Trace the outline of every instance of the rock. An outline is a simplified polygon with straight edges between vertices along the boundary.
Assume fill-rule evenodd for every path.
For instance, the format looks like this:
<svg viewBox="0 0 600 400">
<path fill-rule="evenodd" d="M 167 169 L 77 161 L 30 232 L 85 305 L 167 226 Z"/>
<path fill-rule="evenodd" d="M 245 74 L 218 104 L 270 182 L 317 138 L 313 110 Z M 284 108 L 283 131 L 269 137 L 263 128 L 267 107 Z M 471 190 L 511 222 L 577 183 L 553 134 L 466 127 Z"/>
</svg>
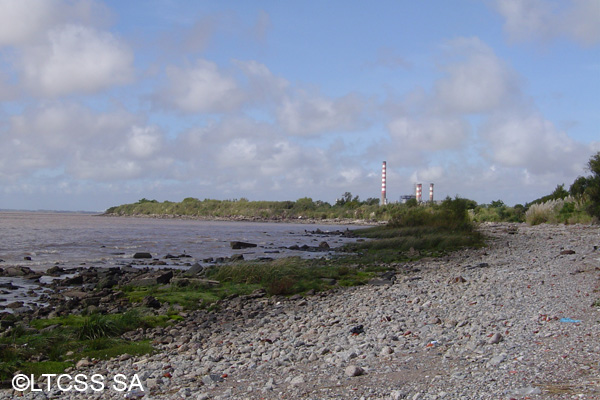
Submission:
<svg viewBox="0 0 600 400">
<path fill-rule="evenodd" d="M 63 284 L 68 286 L 75 285 L 81 285 L 84 283 L 84 279 L 82 275 L 76 275 L 76 276 L 69 278 L 64 279 L 62 282 Z"/>
<path fill-rule="evenodd" d="M 244 260 L 244 258 L 243 254 L 234 254 L 229 258 L 231 262 L 242 261 Z"/>
<path fill-rule="evenodd" d="M 199 274 L 203 272 L 204 268 L 203 266 L 198 263 L 196 263 L 193 265 L 183 274 L 186 276 L 194 276 Z"/>
<path fill-rule="evenodd" d="M 463 277 L 461 275 L 450 280 L 449 283 L 465 283 L 466 281 L 467 280 Z"/>
<path fill-rule="evenodd" d="M 238 241 L 233 241 L 231 242 L 230 243 L 231 249 L 237 250 L 241 249 L 257 247 L 257 244 L 250 243 Z"/>
<path fill-rule="evenodd" d="M 50 268 L 46 271 L 47 276 L 48 275 L 53 276 L 59 276 L 68 272 L 64 269 L 59 266 L 55 266 Z"/>
<path fill-rule="evenodd" d="M 364 370 L 360 367 L 355 365 L 351 365 L 345 368 L 345 375 L 349 377 L 353 377 L 360 376 L 364 374 Z"/>
<path fill-rule="evenodd" d="M 306 382 L 303 375 L 300 375 L 295 377 L 290 381 L 290 385 L 293 386 L 298 386 Z"/>
<path fill-rule="evenodd" d="M 191 285 L 208 286 L 212 287 L 220 285 L 220 281 L 206 279 L 196 278 L 172 278 L 170 283 L 175 286 L 183 287 Z"/>
<path fill-rule="evenodd" d="M 326 241 L 322 241 L 319 245 L 318 247 L 321 249 L 330 249 L 330 246 Z"/>
<path fill-rule="evenodd" d="M 364 333 L 364 329 L 363 325 L 358 325 L 350 330 L 350 333 L 354 335 L 358 335 L 362 333 Z"/>
<path fill-rule="evenodd" d="M 133 256 L 134 259 L 152 259 L 152 255 L 148 252 L 136 252 Z"/>
<path fill-rule="evenodd" d="M 503 339 L 503 336 L 499 333 L 495 333 L 489 338 L 488 343 L 489 344 L 496 344 L 500 343 Z"/>
<path fill-rule="evenodd" d="M 368 281 L 368 282 L 369 285 L 378 286 L 394 285 L 394 281 L 388 279 L 378 278 L 373 278 Z"/>
<path fill-rule="evenodd" d="M 560 252 L 560 255 L 570 255 L 575 254 L 577 253 L 573 250 L 564 250 Z"/>
<path fill-rule="evenodd" d="M 14 301 L 16 302 L 12 302 L 6 305 L 6 307 L 12 309 L 16 309 L 22 307 L 23 307 L 24 303 L 21 301 Z"/>
<path fill-rule="evenodd" d="M 173 271 L 170 270 L 168 271 L 150 272 L 137 277 L 132 280 L 129 284 L 133 286 L 150 286 L 169 283 L 173 277 Z"/>
<path fill-rule="evenodd" d="M 29 275 L 33 275 L 36 273 L 28 267 L 20 267 L 14 266 L 12 267 L 8 267 L 4 269 L 4 271 L 3 275 L 9 277 L 20 277 Z"/>
<path fill-rule="evenodd" d="M 84 368 L 88 367 L 93 365 L 89 358 L 86 357 L 78 361 L 75 366 L 77 369 Z"/>
<path fill-rule="evenodd" d="M 155 297 L 151 296 L 147 296 L 143 298 L 142 302 L 142 306 L 157 309 L 161 307 L 161 304 Z"/>
</svg>

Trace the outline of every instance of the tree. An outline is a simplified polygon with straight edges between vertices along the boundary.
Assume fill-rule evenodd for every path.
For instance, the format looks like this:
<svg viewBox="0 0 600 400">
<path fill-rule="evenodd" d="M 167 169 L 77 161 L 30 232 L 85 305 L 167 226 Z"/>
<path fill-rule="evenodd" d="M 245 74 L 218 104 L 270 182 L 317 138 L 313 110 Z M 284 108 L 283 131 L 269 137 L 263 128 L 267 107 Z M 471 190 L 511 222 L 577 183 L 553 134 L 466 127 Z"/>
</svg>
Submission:
<svg viewBox="0 0 600 400">
<path fill-rule="evenodd" d="M 589 204 L 587 208 L 588 213 L 593 216 L 600 219 L 600 152 L 598 152 L 590 159 L 588 163 L 588 167 L 592 175 L 588 179 L 588 185 L 585 190 L 585 193 L 588 197 Z"/>
<path fill-rule="evenodd" d="M 560 184 L 562 185 L 557 185 L 557 186 L 550 196 L 552 200 L 564 199 L 565 198 L 569 196 L 569 192 L 564 188 L 564 184 Z"/>
<path fill-rule="evenodd" d="M 574 197 L 579 197 L 583 196 L 586 190 L 589 185 L 588 178 L 581 176 L 579 176 L 573 183 L 570 187 L 569 189 L 569 193 Z"/>
</svg>

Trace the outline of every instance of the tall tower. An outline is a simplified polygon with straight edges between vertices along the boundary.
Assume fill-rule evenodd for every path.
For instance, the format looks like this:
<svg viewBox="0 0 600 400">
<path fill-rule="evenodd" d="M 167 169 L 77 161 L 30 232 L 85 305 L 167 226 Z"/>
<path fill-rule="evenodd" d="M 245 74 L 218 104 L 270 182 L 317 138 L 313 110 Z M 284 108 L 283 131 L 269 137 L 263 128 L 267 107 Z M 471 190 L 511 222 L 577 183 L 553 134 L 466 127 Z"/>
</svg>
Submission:
<svg viewBox="0 0 600 400">
<path fill-rule="evenodd" d="M 387 204 L 386 191 L 386 161 L 383 161 L 382 170 L 382 183 L 381 200 L 380 205 L 385 205 Z"/>
<path fill-rule="evenodd" d="M 432 183 L 430 183 L 429 192 L 429 202 L 433 203 L 434 199 L 434 184 Z"/>
<path fill-rule="evenodd" d="M 417 203 L 421 203 L 422 201 L 422 185 L 421 183 L 417 183 L 416 186 L 416 199 Z"/>
</svg>

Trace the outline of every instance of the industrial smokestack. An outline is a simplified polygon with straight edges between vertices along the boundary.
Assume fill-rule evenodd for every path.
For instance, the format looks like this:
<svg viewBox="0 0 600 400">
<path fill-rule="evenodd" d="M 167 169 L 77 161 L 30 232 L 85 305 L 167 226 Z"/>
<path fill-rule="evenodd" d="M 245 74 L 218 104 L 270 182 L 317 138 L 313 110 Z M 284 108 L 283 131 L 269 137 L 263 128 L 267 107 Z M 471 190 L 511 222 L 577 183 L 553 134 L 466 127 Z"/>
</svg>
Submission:
<svg viewBox="0 0 600 400">
<path fill-rule="evenodd" d="M 429 200 L 432 204 L 434 200 L 434 184 L 432 183 L 430 183 L 429 192 Z"/>
<path fill-rule="evenodd" d="M 381 200 L 380 205 L 384 205 L 387 204 L 386 191 L 386 161 L 383 161 L 382 170 L 382 183 Z"/>
<path fill-rule="evenodd" d="M 421 203 L 422 201 L 422 185 L 423 184 L 420 183 L 416 184 L 416 199 L 418 203 Z"/>
</svg>

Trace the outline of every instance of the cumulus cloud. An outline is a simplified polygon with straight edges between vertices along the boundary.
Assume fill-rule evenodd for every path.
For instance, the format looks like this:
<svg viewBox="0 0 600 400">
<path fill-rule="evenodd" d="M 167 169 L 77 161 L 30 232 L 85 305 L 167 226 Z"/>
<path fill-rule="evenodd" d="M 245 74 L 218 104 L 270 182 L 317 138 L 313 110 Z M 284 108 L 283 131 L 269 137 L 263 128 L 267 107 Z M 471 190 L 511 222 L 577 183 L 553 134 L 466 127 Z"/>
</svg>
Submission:
<svg viewBox="0 0 600 400">
<path fill-rule="evenodd" d="M 277 102 L 281 101 L 290 87 L 290 83 L 285 79 L 274 74 L 270 71 L 266 65 L 253 60 L 246 61 L 234 60 L 234 65 L 241 71 L 245 78 L 246 82 L 246 86 L 244 89 L 246 93 L 247 100 L 254 106 L 264 102 Z"/>
<path fill-rule="evenodd" d="M 358 94 L 348 94 L 339 98 L 332 99 L 316 94 L 310 94 L 301 90 L 293 97 L 285 97 L 277 113 L 278 121 L 284 129 L 292 135 L 305 136 L 316 135 L 328 132 L 351 131 L 363 128 L 367 125 L 364 115 L 366 103 Z"/>
<path fill-rule="evenodd" d="M 192 65 L 183 68 L 171 65 L 166 68 L 167 83 L 154 98 L 155 104 L 187 113 L 203 112 L 208 113 L 218 113 L 231 111 L 239 108 L 244 99 L 244 95 L 233 76 L 220 70 L 216 63 L 207 60 L 199 59 Z"/>
<path fill-rule="evenodd" d="M 566 36 L 585 45 L 591 45 L 600 42 L 600 3 L 596 0 L 576 0 L 558 1 L 536 0 L 495 0 L 495 8 L 505 19 L 504 29 L 512 40 L 516 41 L 539 40 L 546 41 L 561 36 Z"/>
<path fill-rule="evenodd" d="M 68 25 L 48 31 L 48 43 L 30 48 L 24 52 L 23 61 L 24 78 L 27 86 L 34 92 L 39 92 L 48 96 L 57 96 L 80 92 L 93 92 L 113 86 L 128 83 L 133 78 L 133 53 L 115 37 L 111 33 L 98 31 L 92 28 L 75 25 Z"/>
<path fill-rule="evenodd" d="M 518 78 L 515 72 L 494 54 L 493 50 L 478 38 L 458 38 L 447 43 L 446 53 L 459 58 L 443 66 L 446 76 L 436 82 L 434 97 L 443 109 L 464 114 L 489 112 L 512 104 L 520 95 Z"/>
<path fill-rule="evenodd" d="M 46 37 L 46 32 L 60 25 L 71 23 L 94 24 L 101 23 L 109 18 L 109 11 L 103 4 L 90 0 L 73 1 L 53 0 L 22 0 L 18 1 L 8 0 L 0 0 L 0 46 L 19 46 L 38 42 Z"/>
<path fill-rule="evenodd" d="M 501 166 L 522 168 L 533 174 L 566 173 L 576 174 L 582 170 L 591 149 L 569 137 L 565 132 L 560 131 L 549 121 L 537 113 L 525 115 L 515 114 L 495 116 L 488 121 L 481 131 L 482 138 L 488 145 L 484 155 L 494 163 Z"/>
<path fill-rule="evenodd" d="M 24 115 L 14 116 L 0 131 L 0 138 L 4 144 L 0 149 L 0 169 L 4 175 L 0 178 L 7 181 L 35 175 L 41 172 L 53 170 L 62 175 L 72 178 L 98 180 L 137 178 L 142 178 L 150 174 L 164 174 L 172 160 L 168 154 L 161 154 L 160 150 L 168 147 L 164 138 L 164 134 L 155 127 L 143 125 L 143 121 L 134 115 L 119 110 L 105 113 L 95 113 L 79 105 L 71 104 L 53 104 L 25 111 Z"/>
</svg>

